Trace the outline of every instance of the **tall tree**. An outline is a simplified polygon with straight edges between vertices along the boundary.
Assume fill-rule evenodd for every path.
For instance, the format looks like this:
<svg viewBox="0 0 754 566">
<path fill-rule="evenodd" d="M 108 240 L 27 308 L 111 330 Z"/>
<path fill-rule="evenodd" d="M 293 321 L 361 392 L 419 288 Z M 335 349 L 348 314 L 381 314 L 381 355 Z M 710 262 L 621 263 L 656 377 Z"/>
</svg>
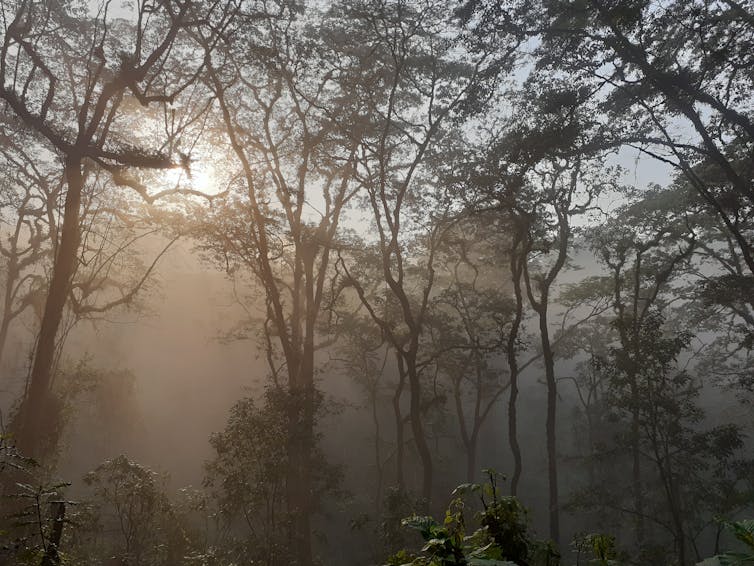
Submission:
<svg viewBox="0 0 754 566">
<path fill-rule="evenodd" d="M 239 173 L 228 195 L 210 211 L 203 230 L 204 245 L 231 269 L 244 268 L 252 274 L 264 297 L 264 338 L 274 384 L 287 395 L 286 472 L 285 490 L 290 542 L 296 565 L 305 566 L 313 563 L 311 518 L 318 505 L 311 485 L 318 398 L 315 355 L 327 333 L 323 312 L 330 292 L 331 260 L 340 224 L 358 187 L 353 177 L 363 115 L 366 111 L 359 99 L 350 97 L 333 51 L 337 26 L 315 7 L 302 12 L 297 5 L 281 2 L 261 6 L 239 5 L 229 35 L 236 39 L 213 54 L 211 42 L 205 41 L 208 64 L 207 81 L 216 96 L 222 131 L 234 164 Z"/>
<path fill-rule="evenodd" d="M 28 309 L 35 309 L 40 313 L 46 285 L 45 273 L 52 251 L 54 235 L 57 231 L 56 217 L 55 213 L 62 184 L 58 171 L 38 156 L 45 150 L 30 136 L 18 131 L 18 140 L 4 139 L 0 147 L 3 165 L 2 189 L 4 197 L 0 209 L 0 225 L 3 231 L 0 247 L 4 267 L 2 284 L 3 294 L 0 324 L 0 364 L 6 376 L 12 373 L 7 364 L 3 368 L 3 356 L 14 321 L 21 318 Z M 19 126 L 17 122 L 10 122 L 7 127 Z"/>
<path fill-rule="evenodd" d="M 667 209 L 652 206 L 653 199 L 649 197 L 645 201 L 627 209 L 616 222 L 593 230 L 590 236 L 591 245 L 601 260 L 610 269 L 612 280 L 612 303 L 617 316 L 615 325 L 622 345 L 622 366 L 631 400 L 628 404 L 631 414 L 632 493 L 636 522 L 636 538 L 639 544 L 644 542 L 646 512 L 642 473 L 641 436 L 641 400 L 642 391 L 640 380 L 644 366 L 643 361 L 648 352 L 642 350 L 642 337 L 652 323 L 644 320 L 652 316 L 662 297 L 661 293 L 676 275 L 679 264 L 688 259 L 696 246 L 693 232 L 689 234 L 683 213 L 669 217 Z M 681 348 L 673 347 L 675 357 Z"/>
<path fill-rule="evenodd" d="M 548 468 L 550 537 L 557 542 L 560 536 L 559 517 L 557 426 L 557 386 L 555 341 L 559 339 L 552 335 L 553 316 L 551 312 L 558 277 L 566 266 L 574 243 L 574 218 L 590 212 L 596 198 L 612 180 L 597 167 L 598 158 L 585 152 L 569 155 L 571 147 L 580 148 L 591 133 L 582 97 L 562 83 L 539 89 L 537 83 L 529 83 L 515 115 L 515 125 L 507 127 L 493 139 L 468 181 L 473 189 L 473 208 L 485 210 L 492 208 L 501 212 L 510 231 L 509 264 L 516 305 L 516 313 L 508 347 L 508 363 L 512 379 L 509 403 L 509 440 L 514 457 L 514 473 L 517 485 L 520 472 L 520 452 L 516 436 L 515 405 L 518 388 L 517 380 L 522 370 L 516 355 L 516 343 L 524 317 L 523 312 L 525 296 L 536 318 L 547 392 L 546 420 L 545 424 Z"/>
<path fill-rule="evenodd" d="M 673 552 L 679 564 L 686 564 L 701 559 L 696 540 L 709 525 L 708 502 L 692 495 L 698 484 L 708 484 L 713 507 L 733 509 L 742 496 L 735 487 L 748 464 L 737 459 L 741 443 L 740 429 L 734 424 L 706 425 L 705 412 L 697 400 L 704 388 L 713 384 L 702 382 L 693 370 L 693 352 L 689 352 L 691 330 L 681 330 L 699 296 L 686 291 L 695 287 L 687 278 L 694 273 L 695 251 L 705 244 L 699 240 L 700 232 L 695 216 L 676 190 L 654 190 L 618 210 L 615 219 L 588 231 L 588 240 L 609 275 L 590 279 L 588 287 L 609 295 L 613 308 L 612 332 L 602 332 L 602 341 L 592 362 L 593 378 L 606 387 L 598 404 L 615 416 L 613 428 L 618 427 L 614 443 L 597 450 L 598 457 L 606 451 L 625 452 L 632 471 L 626 501 L 615 500 L 607 504 L 633 518 L 635 540 L 646 560 L 667 561 L 667 557 L 652 557 L 664 531 L 672 536 Z M 612 491 L 620 476 L 606 478 Z M 603 493 L 604 486 L 597 485 L 594 494 Z"/>
<path fill-rule="evenodd" d="M 512 322 L 510 302 L 499 285 L 500 271 L 497 267 L 500 256 L 500 229 L 489 229 L 498 219 L 483 215 L 460 222 L 446 240 L 445 247 L 438 263 L 438 287 L 430 315 L 429 330 L 437 371 L 447 378 L 463 447 L 466 453 L 466 480 L 473 483 L 479 474 L 478 463 L 480 433 L 489 415 L 511 383 L 503 371 L 498 368 L 497 359 L 511 343 L 508 335 Z"/>
<path fill-rule="evenodd" d="M 550 536 L 556 543 L 560 543 L 560 506 L 558 472 L 557 414 L 558 382 L 555 365 L 556 355 L 553 345 L 550 311 L 555 282 L 566 264 L 571 250 L 573 234 L 572 216 L 584 211 L 590 204 L 596 185 L 587 188 L 586 200 L 580 200 L 581 183 L 591 183 L 582 176 L 582 163 L 578 159 L 573 162 L 552 163 L 552 169 L 541 171 L 541 195 L 532 208 L 523 213 L 526 218 L 527 261 L 523 265 L 523 282 L 530 305 L 536 314 L 547 391 L 546 430 L 547 463 L 548 471 Z M 522 214 L 517 211 L 511 211 L 515 214 Z"/>
<path fill-rule="evenodd" d="M 441 169 L 457 160 L 457 153 L 453 153 L 449 127 L 479 110 L 486 101 L 501 72 L 513 64 L 516 39 L 509 39 L 508 51 L 471 53 L 466 47 L 463 31 L 453 19 L 449 4 L 441 1 L 422 4 L 403 1 L 365 1 L 353 5 L 342 13 L 354 22 L 350 32 L 357 48 L 349 50 L 360 85 L 356 93 L 365 102 L 372 126 L 360 148 L 358 173 L 364 186 L 376 233 L 375 243 L 381 263 L 381 279 L 386 286 L 386 300 L 397 305 L 396 319 L 389 320 L 368 299 L 357 279 L 348 275 L 349 282 L 355 285 L 362 302 L 395 351 L 400 374 L 408 386 L 411 431 L 422 466 L 421 495 L 428 503 L 432 497 L 433 461 L 422 419 L 422 382 L 418 360 L 435 278 L 435 263 L 437 248 L 452 222 L 454 207 L 438 175 Z M 410 282 L 407 273 L 413 269 L 424 273 L 421 282 Z M 375 93 L 371 86 L 376 84 L 385 90 Z"/>
<path fill-rule="evenodd" d="M 751 237 L 741 224 L 735 207 L 730 206 L 731 199 L 741 199 L 749 208 L 753 197 L 751 164 L 754 160 L 754 108 L 750 94 L 754 88 L 751 45 L 754 40 L 754 22 L 751 2 L 672 1 L 658 10 L 649 2 L 618 3 L 595 0 L 587 2 L 552 2 L 548 0 L 535 8 L 546 14 L 545 25 L 530 30 L 535 34 L 541 34 L 540 67 L 556 73 L 566 71 L 577 82 L 601 94 L 603 115 L 598 118 L 605 137 L 597 142 L 631 147 L 675 168 L 709 205 L 730 235 L 750 275 L 754 269 Z M 696 167 L 703 162 L 724 183 L 714 182 Z"/>
<path fill-rule="evenodd" d="M 178 161 L 168 150 L 174 146 L 150 144 L 148 130 L 134 131 L 134 117 L 140 113 L 139 106 L 164 105 L 177 100 L 196 79 L 204 61 L 185 56 L 187 51 L 176 48 L 177 43 L 187 39 L 187 30 L 205 26 L 210 16 L 195 12 L 191 2 L 140 2 L 134 7 L 133 22 L 111 17 L 107 1 L 91 11 L 88 5 L 19 0 L 2 8 L 2 47 L 0 51 L 0 97 L 6 102 L 6 111 L 11 112 L 28 128 L 38 134 L 59 158 L 65 182 L 65 194 L 59 241 L 45 304 L 26 397 L 17 420 L 17 443 L 25 453 L 40 457 L 45 440 L 55 423 L 56 403 L 50 391 L 56 339 L 76 267 L 81 241 L 80 217 L 83 191 L 92 167 L 108 171 L 118 183 L 129 185 L 146 195 L 146 189 L 126 173 L 127 168 L 174 168 Z M 167 78 L 165 68 L 182 69 L 184 73 Z M 145 109 L 141 117 L 150 118 Z"/>
</svg>

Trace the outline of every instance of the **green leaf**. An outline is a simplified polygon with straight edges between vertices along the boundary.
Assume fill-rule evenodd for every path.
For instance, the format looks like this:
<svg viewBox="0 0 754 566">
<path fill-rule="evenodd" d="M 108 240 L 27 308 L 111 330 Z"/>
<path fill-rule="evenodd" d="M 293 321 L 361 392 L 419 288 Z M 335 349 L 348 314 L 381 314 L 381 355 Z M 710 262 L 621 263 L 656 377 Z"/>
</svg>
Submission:
<svg viewBox="0 0 754 566">
<path fill-rule="evenodd" d="M 434 538 L 433 535 L 434 531 L 438 526 L 436 522 L 432 517 L 414 515 L 404 519 L 400 522 L 403 526 L 419 530 L 423 537 L 427 540 Z"/>
<path fill-rule="evenodd" d="M 455 488 L 452 492 L 454 496 L 477 492 L 481 489 L 481 485 L 476 483 L 462 483 Z"/>
<path fill-rule="evenodd" d="M 754 520 L 743 520 L 734 522 L 728 524 L 732 529 L 736 538 L 748 546 L 752 550 L 754 550 Z"/>
</svg>

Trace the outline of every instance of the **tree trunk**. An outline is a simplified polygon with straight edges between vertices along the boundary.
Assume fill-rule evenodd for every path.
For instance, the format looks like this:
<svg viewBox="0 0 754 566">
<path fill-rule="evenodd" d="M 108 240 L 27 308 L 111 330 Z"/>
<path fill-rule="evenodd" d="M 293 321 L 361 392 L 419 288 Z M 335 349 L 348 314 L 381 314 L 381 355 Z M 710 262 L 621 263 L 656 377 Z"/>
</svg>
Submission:
<svg viewBox="0 0 754 566">
<path fill-rule="evenodd" d="M 640 414 L 640 405 L 643 401 L 640 396 L 638 383 L 641 351 L 640 344 L 641 322 L 639 316 L 639 294 L 641 287 L 639 278 L 642 258 L 641 253 L 637 254 L 634 277 L 634 284 L 633 313 L 630 339 L 626 334 L 625 328 L 622 328 L 621 339 L 624 343 L 624 349 L 632 353 L 629 361 L 628 374 L 630 384 L 632 421 L 631 426 L 632 472 L 632 492 L 636 514 L 636 538 L 639 545 L 643 544 L 645 536 L 644 517 L 644 504 L 642 487 L 642 474 L 640 440 L 641 433 Z"/>
<path fill-rule="evenodd" d="M 311 534 L 312 492 L 311 469 L 311 458 L 313 446 L 314 410 L 313 357 L 308 351 L 304 356 L 297 377 L 290 382 L 289 399 L 289 430 L 288 453 L 287 506 L 291 532 L 290 541 L 296 566 L 312 566 L 313 558 Z"/>
<path fill-rule="evenodd" d="M 405 383 L 405 374 L 401 369 L 399 372 L 399 382 L 393 397 L 393 407 L 396 429 L 396 482 L 402 494 L 405 490 L 404 457 L 404 427 L 403 416 L 400 405 Z M 399 369 L 401 366 L 401 361 L 400 354 L 397 354 Z"/>
<path fill-rule="evenodd" d="M 79 223 L 81 196 L 84 182 L 80 157 L 68 156 L 65 163 L 65 172 L 67 187 L 61 235 L 43 315 L 27 393 L 21 408 L 17 436 L 17 446 L 24 455 L 41 460 L 54 445 L 58 426 L 59 409 L 50 389 L 55 352 L 55 342 L 72 280 L 77 266 L 77 258 L 81 236 Z"/>
<path fill-rule="evenodd" d="M 473 483 L 476 477 L 477 471 L 477 466 L 476 459 L 477 461 L 478 430 L 475 429 L 470 440 L 469 446 L 467 448 L 467 483 Z"/>
<path fill-rule="evenodd" d="M 375 516 L 379 516 L 382 504 L 382 494 L 384 478 L 383 466 L 381 450 L 381 430 L 378 409 L 379 382 L 376 379 L 371 394 L 371 406 L 372 418 L 375 434 L 374 449 L 374 453 L 377 478 L 376 479 L 374 508 Z"/>
<path fill-rule="evenodd" d="M 549 495 L 549 511 L 550 537 L 557 545 L 560 541 L 558 481 L 556 431 L 557 387 L 554 365 L 554 356 L 551 345 L 547 320 L 546 298 L 543 298 L 539 312 L 539 323 L 547 388 L 547 408 L 546 425 Z"/>
<path fill-rule="evenodd" d="M 511 480 L 511 495 L 515 497 L 517 493 L 518 486 L 522 472 L 522 459 L 520 446 L 518 441 L 517 424 L 517 408 L 518 386 L 518 379 L 517 370 L 511 367 L 510 380 L 510 390 L 508 402 L 508 440 L 513 458 L 513 464 L 514 468 Z"/>
<path fill-rule="evenodd" d="M 5 289 L 3 303 L 3 315 L 0 324 L 0 371 L 2 371 L 2 365 L 5 348 L 9 333 L 9 328 L 12 321 L 21 311 L 13 312 L 13 305 L 15 296 L 18 291 L 15 287 L 18 282 L 20 274 L 18 244 L 25 218 L 25 215 L 19 210 L 19 215 L 17 220 L 15 229 L 10 241 L 10 250 L 6 272 Z M 27 197 L 23 200 L 22 207 L 27 206 L 30 199 L 27 193 Z"/>
<path fill-rule="evenodd" d="M 313 511 L 312 456 L 315 438 L 314 431 L 316 404 L 316 395 L 314 383 L 314 340 L 316 313 L 313 309 L 314 301 L 314 287 L 313 266 L 315 252 L 303 254 L 305 305 L 305 327 L 302 340 L 299 344 L 301 354 L 296 364 L 289 365 L 289 389 L 290 401 L 288 459 L 289 464 L 288 493 L 288 510 L 292 531 L 291 542 L 294 546 L 294 565 L 299 566 L 310 566 L 314 563 L 311 533 L 311 518 Z"/>
<path fill-rule="evenodd" d="M 62 537 L 63 528 L 65 520 L 65 502 L 54 502 L 52 505 L 52 527 L 50 533 L 50 537 L 43 557 L 40 566 L 56 566 L 61 563 L 59 550 Z"/>
<path fill-rule="evenodd" d="M 673 517 L 674 525 L 677 531 L 676 540 L 678 562 L 680 566 L 687 566 L 686 547 L 686 540 L 683 520 L 678 509 L 674 504 Z"/>
<path fill-rule="evenodd" d="M 478 420 L 478 415 L 476 417 L 474 430 L 470 436 L 466 423 L 460 386 L 460 380 L 463 378 L 459 376 L 457 381 L 454 382 L 453 394 L 457 417 L 459 425 L 459 430 L 466 455 L 466 481 L 471 484 L 474 480 L 476 463 L 476 435 Z"/>
<path fill-rule="evenodd" d="M 631 382 L 632 412 L 631 437 L 632 463 L 632 492 L 636 514 L 636 536 L 637 542 L 640 546 L 644 541 L 645 536 L 644 529 L 644 506 L 642 488 L 641 454 L 640 447 L 640 425 L 639 404 L 641 401 L 638 395 L 638 389 L 635 372 L 632 370 L 630 378 Z"/>
<path fill-rule="evenodd" d="M 514 498 L 517 494 L 518 486 L 522 472 L 522 459 L 520 446 L 518 441 L 517 426 L 517 401 L 519 390 L 518 385 L 519 369 L 516 348 L 518 335 L 523 317 L 523 295 L 521 287 L 521 264 L 515 248 L 520 244 L 516 242 L 511 252 L 511 260 L 510 265 L 516 303 L 516 311 L 507 343 L 507 360 L 510 377 L 510 389 L 508 403 L 508 440 L 513 459 L 514 468 L 511 483 L 511 494 Z"/>
<path fill-rule="evenodd" d="M 413 437 L 420 459 L 422 467 L 422 480 L 421 493 L 424 507 L 428 510 L 432 499 L 432 492 L 433 470 L 431 454 L 427 441 L 423 425 L 421 411 L 421 386 L 416 365 L 415 353 L 410 352 L 406 357 L 406 369 L 409 380 L 410 400 L 410 418 Z"/>
<path fill-rule="evenodd" d="M 8 334 L 11 318 L 10 313 L 12 306 L 12 293 L 10 281 L 10 276 L 12 264 L 8 268 L 9 275 L 8 279 L 9 281 L 5 293 L 4 308 L 2 321 L 0 321 L 0 371 L 2 371 L 3 356 L 6 342 L 7 342 Z"/>
</svg>

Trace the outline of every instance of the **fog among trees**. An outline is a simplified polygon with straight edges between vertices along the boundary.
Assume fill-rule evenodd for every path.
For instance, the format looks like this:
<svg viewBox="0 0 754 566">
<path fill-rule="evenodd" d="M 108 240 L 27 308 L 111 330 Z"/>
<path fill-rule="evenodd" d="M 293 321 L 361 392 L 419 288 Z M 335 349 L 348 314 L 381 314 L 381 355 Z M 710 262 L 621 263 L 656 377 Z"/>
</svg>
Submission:
<svg viewBox="0 0 754 566">
<path fill-rule="evenodd" d="M 754 113 L 754 4 L 749 0 L 58 0 L 3 0 L 0 4 L 0 564 L 52 566 L 415 566 L 744 565 L 754 563 Z"/>
</svg>

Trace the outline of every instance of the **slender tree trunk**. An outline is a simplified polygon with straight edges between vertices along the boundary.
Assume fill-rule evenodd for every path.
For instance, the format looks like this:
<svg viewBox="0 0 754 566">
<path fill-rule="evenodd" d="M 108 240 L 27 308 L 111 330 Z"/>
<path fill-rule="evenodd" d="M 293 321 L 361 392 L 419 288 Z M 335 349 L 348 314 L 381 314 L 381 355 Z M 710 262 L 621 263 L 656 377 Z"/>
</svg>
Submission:
<svg viewBox="0 0 754 566">
<path fill-rule="evenodd" d="M 65 502 L 54 502 L 52 505 L 52 526 L 50 530 L 50 537 L 43 557 L 40 566 L 56 566 L 61 563 L 59 551 L 60 547 L 65 519 Z"/>
<path fill-rule="evenodd" d="M 44 450 L 46 444 L 53 443 L 58 423 L 58 406 L 50 390 L 55 351 L 56 339 L 70 287 L 77 265 L 77 257 L 81 238 L 79 221 L 81 197 L 84 182 L 80 157 L 68 156 L 65 163 L 65 172 L 67 187 L 61 235 L 43 315 L 27 393 L 21 409 L 17 437 L 17 447 L 25 455 L 39 459 L 45 456 Z"/>
<path fill-rule="evenodd" d="M 674 539 L 679 566 L 687 566 L 685 529 L 680 499 L 678 495 L 667 445 L 663 446 L 664 458 L 667 463 L 666 467 L 659 456 L 659 447 L 656 438 L 652 440 L 655 447 L 655 452 L 658 456 L 657 464 L 659 473 L 664 486 L 668 506 L 672 519 L 675 530 Z"/>
<path fill-rule="evenodd" d="M 11 285 L 9 284 L 5 292 L 4 308 L 3 313 L 2 321 L 0 321 L 0 372 L 2 369 L 3 355 L 8 336 L 9 327 L 11 318 L 10 313 L 12 306 L 12 294 Z M 9 266 L 9 274 L 10 272 L 11 266 Z"/>
<path fill-rule="evenodd" d="M 676 541 L 678 556 L 678 561 L 680 566 L 687 566 L 686 547 L 686 539 L 683 521 L 680 510 L 677 505 L 673 505 L 673 518 L 675 527 L 677 531 Z"/>
<path fill-rule="evenodd" d="M 522 471 L 522 459 L 520 446 L 518 441 L 517 424 L 517 413 L 518 381 L 517 368 L 511 367 L 510 378 L 510 390 L 508 402 L 508 440 L 513 458 L 513 472 L 511 480 L 511 495 L 516 497 Z M 515 357 L 515 354 L 509 354 L 509 365 L 511 357 Z"/>
<path fill-rule="evenodd" d="M 469 445 L 467 448 L 467 481 L 470 483 L 474 482 L 477 472 L 477 465 L 476 460 L 477 460 L 478 430 L 475 426 L 475 429 L 471 436 Z"/>
<path fill-rule="evenodd" d="M 380 444 L 381 440 L 381 430 L 378 409 L 378 401 L 379 381 L 376 379 L 371 394 L 371 410 L 375 436 L 374 452 L 377 478 L 375 489 L 375 499 L 374 504 L 375 516 L 379 516 L 382 503 L 382 494 L 384 478 L 381 448 Z"/>
<path fill-rule="evenodd" d="M 517 400 L 519 391 L 518 384 L 519 371 L 517 355 L 517 339 L 523 316 L 523 295 L 521 285 L 521 270 L 520 259 L 516 252 L 518 241 L 512 249 L 510 265 L 516 303 L 516 308 L 513 322 L 507 343 L 507 360 L 510 377 L 510 389 L 508 403 L 508 440 L 513 458 L 514 467 L 511 482 L 511 495 L 516 497 L 522 471 L 522 459 L 520 446 L 518 441 L 517 426 Z"/>
<path fill-rule="evenodd" d="M 632 458 L 632 492 L 636 514 L 636 538 L 639 545 L 643 544 L 645 538 L 644 525 L 644 504 L 642 486 L 642 473 L 640 443 L 640 424 L 639 405 L 640 401 L 638 393 L 637 379 L 634 371 L 631 370 L 630 381 L 632 404 L 631 442 Z"/>
<path fill-rule="evenodd" d="M 14 287 L 17 283 L 20 272 L 19 267 L 18 244 L 19 238 L 24 216 L 19 212 L 15 230 L 11 239 L 10 253 L 8 261 L 3 302 L 3 316 L 0 325 L 0 372 L 2 369 L 2 364 L 4 351 L 8 336 L 10 324 L 14 316 L 12 312 L 14 296 Z M 28 196 L 23 202 L 22 206 L 26 206 L 29 200 Z"/>
<path fill-rule="evenodd" d="M 641 283 L 640 277 L 641 273 L 642 251 L 637 251 L 636 260 L 633 270 L 633 303 L 631 315 L 626 315 L 626 307 L 621 298 L 622 283 L 620 277 L 620 267 L 615 268 L 614 279 L 614 307 L 618 315 L 618 329 L 622 348 L 628 355 L 627 365 L 625 369 L 628 382 L 631 407 L 630 444 L 632 464 L 631 477 L 631 494 L 633 501 L 635 521 L 634 525 L 636 541 L 639 546 L 643 545 L 645 537 L 644 516 L 644 504 L 642 480 L 642 466 L 640 444 L 641 439 L 640 406 L 642 402 L 639 391 L 639 372 L 641 351 L 639 342 L 641 329 L 639 310 Z"/>
<path fill-rule="evenodd" d="M 405 441 L 403 416 L 400 405 L 405 383 L 405 375 L 401 369 L 400 354 L 397 354 L 399 365 L 399 382 L 393 397 L 393 408 L 396 430 L 396 482 L 401 493 L 405 491 L 404 456 L 404 447 Z"/>
<path fill-rule="evenodd" d="M 554 353 L 549 335 L 548 318 L 549 291 L 558 274 L 565 264 L 570 238 L 570 227 L 568 221 L 568 205 L 564 209 L 557 205 L 556 210 L 558 221 L 558 254 L 554 265 L 537 284 L 539 288 L 539 300 L 535 298 L 530 277 L 526 263 L 530 248 L 526 246 L 522 259 L 521 270 L 525 278 L 527 293 L 531 304 L 538 316 L 543 359 L 547 387 L 546 430 L 547 458 L 549 493 L 549 511 L 550 537 L 556 544 L 560 542 L 557 448 L 556 429 L 557 397 L 557 383 L 555 372 Z M 578 167 L 571 172 L 570 192 L 568 198 L 569 202 L 577 183 Z M 528 239 L 529 246 L 532 241 Z"/>
<path fill-rule="evenodd" d="M 685 530 L 681 498 L 678 493 L 678 487 L 673 469 L 672 458 L 667 441 L 659 440 L 663 437 L 656 425 L 657 421 L 654 416 L 652 420 L 655 430 L 650 434 L 657 463 L 658 471 L 665 490 L 667 502 L 675 530 L 674 537 L 679 566 L 687 566 Z M 653 396 L 650 391 L 649 398 Z"/>
<path fill-rule="evenodd" d="M 714 544 L 713 555 L 720 554 L 720 541 L 723 530 L 722 524 L 718 523 L 715 532 L 715 540 Z"/>
<path fill-rule="evenodd" d="M 640 406 L 644 400 L 640 398 L 639 387 L 638 383 L 641 351 L 640 346 L 641 323 L 639 315 L 639 305 L 641 285 L 640 278 L 642 257 L 641 253 L 637 253 L 634 277 L 633 315 L 631 325 L 631 334 L 629 339 L 624 328 L 621 335 L 625 350 L 631 352 L 631 357 L 629 361 L 628 374 L 630 384 L 632 421 L 631 426 L 632 470 L 632 485 L 634 504 L 636 515 L 636 538 L 639 545 L 643 544 L 645 538 L 644 515 L 644 507 L 640 442 L 641 435 Z"/>
<path fill-rule="evenodd" d="M 550 537 L 557 545 L 560 541 L 558 481 L 556 430 L 557 388 L 554 365 L 554 357 L 549 336 L 547 317 L 547 298 L 543 297 L 539 311 L 539 323 L 547 389 L 546 441 L 547 445 L 549 495 L 549 511 Z"/>
<path fill-rule="evenodd" d="M 466 454 L 466 481 L 470 483 L 474 481 L 476 456 L 476 450 L 475 439 L 469 434 L 465 419 L 465 415 L 460 387 L 460 381 L 463 377 L 458 375 L 458 381 L 454 381 L 453 395 L 461 438 Z"/>
</svg>

